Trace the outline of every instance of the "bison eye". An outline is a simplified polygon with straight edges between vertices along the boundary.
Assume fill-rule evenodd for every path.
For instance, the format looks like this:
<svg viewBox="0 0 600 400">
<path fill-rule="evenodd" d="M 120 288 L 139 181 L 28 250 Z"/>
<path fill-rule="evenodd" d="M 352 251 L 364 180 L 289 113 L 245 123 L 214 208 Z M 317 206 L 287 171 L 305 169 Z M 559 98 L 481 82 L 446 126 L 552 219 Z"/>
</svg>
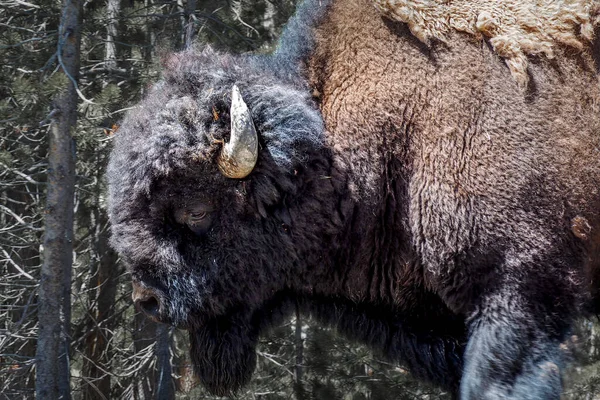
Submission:
<svg viewBox="0 0 600 400">
<path fill-rule="evenodd" d="M 202 220 L 205 219 L 208 213 L 205 211 L 201 211 L 203 212 L 193 212 L 189 214 L 189 218 L 190 222 L 197 222 Z"/>
<path fill-rule="evenodd" d="M 199 207 L 196 209 L 188 209 L 178 210 L 175 214 L 175 219 L 179 224 L 184 225 L 196 235 L 204 235 L 210 230 L 212 222 L 212 212 L 205 207 Z"/>
<path fill-rule="evenodd" d="M 211 226 L 211 220 L 209 212 L 201 212 L 199 213 L 190 213 L 187 219 L 186 224 L 189 229 L 197 235 L 201 235 L 206 234 L 209 230 Z"/>
</svg>

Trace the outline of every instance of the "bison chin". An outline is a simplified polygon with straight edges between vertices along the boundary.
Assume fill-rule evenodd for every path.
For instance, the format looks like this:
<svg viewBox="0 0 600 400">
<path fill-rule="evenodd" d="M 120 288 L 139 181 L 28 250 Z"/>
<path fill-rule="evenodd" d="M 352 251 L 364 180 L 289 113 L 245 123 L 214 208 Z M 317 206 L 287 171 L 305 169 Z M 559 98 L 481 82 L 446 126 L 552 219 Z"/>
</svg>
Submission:
<svg viewBox="0 0 600 400">
<path fill-rule="evenodd" d="M 245 321 L 234 320 L 222 318 L 210 321 L 195 329 L 190 329 L 190 353 L 195 373 L 204 387 L 214 395 L 223 396 L 232 394 L 249 382 L 256 365 L 256 348 L 258 333 Z"/>
</svg>

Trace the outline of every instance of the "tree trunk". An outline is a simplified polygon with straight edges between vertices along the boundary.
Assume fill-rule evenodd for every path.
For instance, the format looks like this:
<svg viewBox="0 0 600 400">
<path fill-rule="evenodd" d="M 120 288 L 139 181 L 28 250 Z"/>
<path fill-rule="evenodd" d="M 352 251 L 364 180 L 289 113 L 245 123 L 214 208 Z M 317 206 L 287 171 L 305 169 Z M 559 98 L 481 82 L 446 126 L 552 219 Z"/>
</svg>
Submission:
<svg viewBox="0 0 600 400">
<path fill-rule="evenodd" d="M 89 383 L 84 386 L 83 393 L 83 399 L 109 399 L 111 391 L 111 375 L 105 372 L 111 370 L 110 361 L 112 357 L 112 352 L 109 344 L 114 325 L 115 300 L 119 273 L 116 269 L 117 261 L 117 255 L 110 247 L 108 243 L 108 230 L 106 217 L 99 209 L 95 208 L 96 219 L 94 218 L 96 229 L 94 243 L 97 257 L 95 273 L 90 277 L 90 299 L 93 305 L 89 311 L 90 319 L 87 330 L 84 351 L 86 355 L 83 366 L 83 373 Z"/>
<path fill-rule="evenodd" d="M 112 333 L 114 322 L 113 321 L 118 280 L 117 261 L 118 257 L 109 245 L 109 238 L 108 219 L 105 211 L 101 207 L 102 183 L 104 171 L 102 157 L 96 156 L 95 198 L 94 203 L 88 212 L 91 218 L 93 234 L 93 250 L 94 258 L 88 286 L 90 288 L 89 297 L 91 306 L 88 312 L 89 317 L 86 325 L 83 367 L 82 372 L 86 378 L 83 390 L 83 399 L 100 400 L 110 398 L 111 376 L 104 371 L 111 371 L 110 361 L 112 354 L 109 337 Z M 117 59 L 117 50 L 115 41 L 118 34 L 118 20 L 120 12 L 121 0 L 107 0 L 107 31 L 105 45 L 105 65 L 110 79 L 118 66 Z"/>
<path fill-rule="evenodd" d="M 48 160 L 48 177 L 44 245 L 44 260 L 42 266 L 38 302 L 39 335 L 36 354 L 36 399 L 70 399 L 69 369 L 70 319 L 70 291 L 73 243 L 73 214 L 75 174 L 74 167 L 74 143 L 70 132 L 75 128 L 77 116 L 77 96 L 75 84 L 78 75 L 80 59 L 81 23 L 82 2 L 78 0 L 64 0 L 59 33 L 58 57 L 63 73 L 69 76 L 67 88 L 57 96 L 51 130 Z"/>
<path fill-rule="evenodd" d="M 146 15 L 145 23 L 144 28 L 145 40 L 145 44 L 143 48 L 143 55 L 144 59 L 149 65 L 152 61 L 154 56 L 154 50 L 156 39 L 156 31 L 153 22 L 153 18 L 150 14 L 153 12 L 152 7 L 152 0 L 144 0 L 144 7 Z"/>
<path fill-rule="evenodd" d="M 197 30 L 196 21 L 196 15 L 195 15 L 197 4 L 196 0 L 188 0 L 186 4 L 185 15 L 185 19 L 187 23 L 185 30 L 185 48 L 190 48 L 192 45 L 196 35 Z"/>
<path fill-rule="evenodd" d="M 302 320 L 300 312 L 298 305 L 296 307 L 295 334 L 295 339 L 296 361 L 294 371 L 294 389 L 296 400 L 302 400 L 306 398 L 303 382 L 303 371 L 304 345 L 302 335 Z"/>
<path fill-rule="evenodd" d="M 171 328 L 166 325 L 156 323 L 148 319 L 141 313 L 137 313 L 135 317 L 136 327 L 134 337 L 134 347 L 137 354 L 145 353 L 148 357 L 143 358 L 138 361 L 142 364 L 134 383 L 134 398 L 141 400 L 172 400 L 175 396 L 175 382 L 172 376 L 171 355 L 171 347 L 172 339 Z M 154 346 L 154 352 L 147 352 L 148 346 Z"/>
<path fill-rule="evenodd" d="M 116 40 L 118 32 L 118 21 L 120 10 L 121 0 L 107 0 L 107 17 L 108 21 L 107 26 L 107 31 L 105 47 L 105 65 L 107 70 L 113 70 L 117 68 L 117 52 L 115 40 Z"/>
<path fill-rule="evenodd" d="M 154 399 L 156 391 L 155 389 L 156 377 L 156 372 L 151 368 L 154 354 L 147 351 L 149 346 L 153 346 L 156 340 L 157 324 L 148 319 L 140 312 L 136 312 L 134 319 L 135 326 L 133 338 L 134 349 L 136 355 L 144 354 L 145 356 L 136 362 L 141 364 L 139 369 L 134 378 L 134 400 L 147 400 Z"/>
<path fill-rule="evenodd" d="M 186 46 L 186 25 L 187 27 L 186 18 L 186 9 L 184 4 L 184 0 L 176 0 L 176 6 L 177 13 L 179 17 L 179 42 L 177 47 L 180 49 L 184 49 Z"/>
<path fill-rule="evenodd" d="M 156 378 L 156 400 L 172 400 L 175 396 L 175 383 L 172 377 L 171 352 L 171 346 L 172 338 L 171 329 L 169 326 L 162 324 L 158 324 L 156 331 L 156 346 L 155 350 L 156 356 L 156 367 L 157 371 Z"/>
</svg>

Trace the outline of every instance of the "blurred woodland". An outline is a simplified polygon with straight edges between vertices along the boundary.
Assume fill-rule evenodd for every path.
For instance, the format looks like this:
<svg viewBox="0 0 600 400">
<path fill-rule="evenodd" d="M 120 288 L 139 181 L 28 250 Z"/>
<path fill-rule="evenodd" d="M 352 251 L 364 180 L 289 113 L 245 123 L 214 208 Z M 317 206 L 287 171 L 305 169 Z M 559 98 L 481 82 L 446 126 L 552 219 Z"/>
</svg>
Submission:
<svg viewBox="0 0 600 400">
<path fill-rule="evenodd" d="M 43 367 L 58 373 L 60 399 L 163 399 L 212 398 L 195 382 L 187 356 L 187 333 L 151 322 L 135 311 L 132 304 L 130 280 L 117 255 L 109 248 L 104 175 L 112 137 L 124 113 L 138 101 L 160 74 L 160 56 L 196 43 L 208 43 L 217 48 L 235 52 L 269 52 L 282 27 L 295 8 L 295 0 L 106 0 L 102 1 L 0 0 L 0 400 L 43 398 L 45 381 L 35 377 Z M 307 316 L 295 315 L 262 339 L 259 351 L 259 366 L 250 385 L 235 397 L 239 399 L 354 399 L 449 399 L 448 394 L 412 378 L 401 366 L 391 364 L 368 349 L 344 340 L 333 331 L 311 321 Z M 572 353 L 576 365 L 569 370 L 566 399 L 600 399 L 600 327 L 596 320 L 581 321 Z M 56 353 L 40 355 L 37 342 L 60 336 Z M 60 207 L 69 211 L 61 220 L 73 228 L 64 235 L 50 219 Z M 66 255 L 51 253 L 57 239 L 69 245 Z M 52 160 L 52 151 L 63 150 L 65 159 Z M 55 142 L 66 125 L 62 142 Z M 71 180 L 62 186 L 61 179 Z"/>
</svg>

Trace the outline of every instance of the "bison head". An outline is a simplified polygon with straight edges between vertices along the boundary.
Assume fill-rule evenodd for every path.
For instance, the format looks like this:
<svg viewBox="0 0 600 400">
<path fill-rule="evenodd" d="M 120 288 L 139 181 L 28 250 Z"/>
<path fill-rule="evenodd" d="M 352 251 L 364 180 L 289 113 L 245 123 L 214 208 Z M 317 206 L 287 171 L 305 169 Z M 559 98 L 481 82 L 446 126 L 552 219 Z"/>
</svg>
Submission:
<svg viewBox="0 0 600 400">
<path fill-rule="evenodd" d="M 322 256 L 323 236 L 332 233 L 332 223 L 323 199 L 331 198 L 332 184 L 325 178 L 330 172 L 329 154 L 323 147 L 323 122 L 301 79 L 279 70 L 276 62 L 268 58 L 224 55 L 207 48 L 202 51 L 188 50 L 166 59 L 163 78 L 137 107 L 129 112 L 116 135 L 108 172 L 110 217 L 112 225 L 112 243 L 126 263 L 133 279 L 135 303 L 151 318 L 189 330 L 196 372 L 207 388 L 220 395 L 235 390 L 249 379 L 255 364 L 255 346 L 259 332 L 271 315 L 281 308 L 288 293 L 298 287 L 308 266 Z"/>
</svg>

